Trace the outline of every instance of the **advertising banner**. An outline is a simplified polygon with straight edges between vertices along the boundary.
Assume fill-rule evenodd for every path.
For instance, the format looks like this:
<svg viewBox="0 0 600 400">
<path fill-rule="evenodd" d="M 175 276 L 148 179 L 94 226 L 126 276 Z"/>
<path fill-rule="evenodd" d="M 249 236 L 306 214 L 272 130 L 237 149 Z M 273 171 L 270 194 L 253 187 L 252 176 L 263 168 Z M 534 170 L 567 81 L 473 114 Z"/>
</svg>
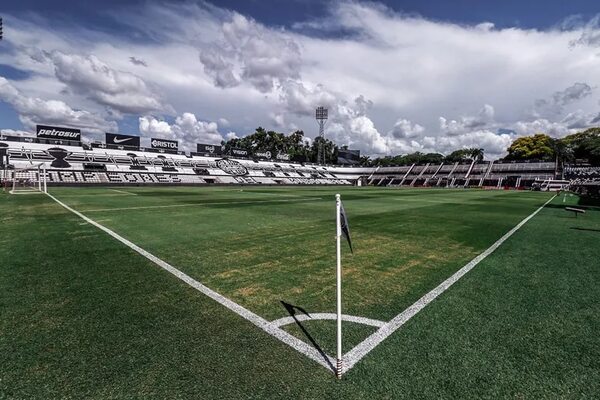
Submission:
<svg viewBox="0 0 600 400">
<path fill-rule="evenodd" d="M 197 144 L 197 153 L 200 154 L 207 156 L 213 156 L 213 155 L 217 156 L 222 154 L 222 147 L 218 145 L 202 144 Z"/>
<path fill-rule="evenodd" d="M 178 141 L 172 140 L 162 139 L 156 138 L 152 138 L 151 141 L 151 148 L 155 149 L 172 150 L 178 151 Z"/>
<path fill-rule="evenodd" d="M 58 139 L 74 141 L 81 142 L 81 131 L 78 129 L 41 125 L 36 125 L 37 138 L 54 139 Z"/>
<path fill-rule="evenodd" d="M 139 149 L 140 145 L 140 137 L 138 136 L 127 135 L 110 133 L 105 133 L 106 138 L 105 142 L 108 148 L 119 148 L 121 147 L 135 149 Z"/>
<path fill-rule="evenodd" d="M 230 155 L 236 157 L 249 157 L 249 152 L 246 150 L 241 149 L 237 148 L 232 148 L 230 151 Z"/>
<path fill-rule="evenodd" d="M 272 156 L 271 152 L 269 151 L 266 151 L 262 152 L 256 152 L 254 153 L 254 157 L 259 159 L 262 160 L 271 160 Z"/>
<path fill-rule="evenodd" d="M 290 155 L 286 153 L 279 153 L 276 155 L 276 159 L 278 160 L 285 161 L 289 161 L 290 159 Z"/>
</svg>

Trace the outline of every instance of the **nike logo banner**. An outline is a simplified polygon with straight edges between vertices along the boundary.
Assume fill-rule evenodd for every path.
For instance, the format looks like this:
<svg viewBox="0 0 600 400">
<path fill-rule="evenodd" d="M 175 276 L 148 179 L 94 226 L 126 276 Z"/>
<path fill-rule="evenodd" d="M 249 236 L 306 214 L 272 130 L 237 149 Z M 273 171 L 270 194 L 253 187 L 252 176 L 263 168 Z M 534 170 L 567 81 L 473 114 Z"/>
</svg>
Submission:
<svg viewBox="0 0 600 400">
<path fill-rule="evenodd" d="M 138 136 L 127 135 L 110 133 L 105 133 L 106 137 L 105 144 L 110 148 L 115 148 L 115 145 L 121 145 L 126 146 L 129 148 L 134 148 L 139 149 L 140 145 L 140 137 Z"/>
<path fill-rule="evenodd" d="M 344 235 L 348 242 L 350 249 L 351 253 L 353 253 L 353 251 L 350 234 L 348 222 L 345 211 L 343 205 L 340 200 L 340 216 L 341 230 L 343 235 Z"/>
</svg>

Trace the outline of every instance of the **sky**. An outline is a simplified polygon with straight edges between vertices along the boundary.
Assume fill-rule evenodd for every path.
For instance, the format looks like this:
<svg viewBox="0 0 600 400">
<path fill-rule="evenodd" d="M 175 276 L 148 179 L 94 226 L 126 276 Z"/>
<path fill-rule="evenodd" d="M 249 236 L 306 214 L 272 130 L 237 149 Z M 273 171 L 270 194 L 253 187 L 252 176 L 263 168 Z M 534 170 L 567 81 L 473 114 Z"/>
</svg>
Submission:
<svg viewBox="0 0 600 400">
<path fill-rule="evenodd" d="M 547 1 L 421 0 L 365 2 L 357 1 L 277 0 L 170 1 L 105 0 L 98 9 L 84 2 L 7 0 L 0 3 L 0 14 L 4 23 L 4 38 L 0 43 L 0 127 L 5 134 L 30 135 L 38 124 L 78 127 L 88 140 L 102 140 L 104 131 L 180 140 L 181 148 L 192 151 L 197 143 L 217 144 L 224 139 L 246 136 L 259 126 L 286 133 L 301 129 L 310 140 L 319 132 L 313 110 L 319 105 L 329 108 L 326 137 L 370 156 L 397 155 L 416 151 L 445 153 L 464 147 L 484 148 L 489 159 L 502 157 L 514 138 L 541 132 L 558 138 L 600 124 L 600 6 L 593 1 Z"/>
</svg>

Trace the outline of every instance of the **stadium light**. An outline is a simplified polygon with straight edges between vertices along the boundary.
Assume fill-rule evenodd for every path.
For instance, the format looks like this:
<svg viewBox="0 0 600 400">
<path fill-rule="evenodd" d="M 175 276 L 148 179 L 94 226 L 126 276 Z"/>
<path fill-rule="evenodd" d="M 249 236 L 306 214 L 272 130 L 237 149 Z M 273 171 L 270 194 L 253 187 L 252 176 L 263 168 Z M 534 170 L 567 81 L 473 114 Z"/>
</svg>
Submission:
<svg viewBox="0 0 600 400">
<path fill-rule="evenodd" d="M 319 125 L 319 137 L 322 139 L 319 144 L 318 151 L 317 164 L 325 164 L 325 155 L 323 147 L 324 145 L 324 128 L 326 121 L 328 118 L 328 109 L 321 106 L 316 108 L 316 114 L 315 112 L 316 119 Z"/>
<path fill-rule="evenodd" d="M 0 18 L 0 40 L 4 39 L 3 38 L 3 21 L 1 16 Z"/>
</svg>

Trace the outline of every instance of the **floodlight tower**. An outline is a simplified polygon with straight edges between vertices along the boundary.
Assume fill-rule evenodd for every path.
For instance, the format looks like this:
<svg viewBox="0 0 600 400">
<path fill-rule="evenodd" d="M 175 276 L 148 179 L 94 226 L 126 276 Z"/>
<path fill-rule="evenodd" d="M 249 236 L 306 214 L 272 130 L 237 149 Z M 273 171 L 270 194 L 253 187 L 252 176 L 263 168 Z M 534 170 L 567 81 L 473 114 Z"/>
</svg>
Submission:
<svg viewBox="0 0 600 400">
<path fill-rule="evenodd" d="M 321 164 L 325 164 L 325 154 L 323 146 L 324 144 L 324 128 L 326 121 L 328 118 L 328 109 L 321 106 L 316 108 L 316 119 L 319 125 L 319 136 L 321 140 L 319 144 L 318 151 L 317 163 Z"/>
</svg>

